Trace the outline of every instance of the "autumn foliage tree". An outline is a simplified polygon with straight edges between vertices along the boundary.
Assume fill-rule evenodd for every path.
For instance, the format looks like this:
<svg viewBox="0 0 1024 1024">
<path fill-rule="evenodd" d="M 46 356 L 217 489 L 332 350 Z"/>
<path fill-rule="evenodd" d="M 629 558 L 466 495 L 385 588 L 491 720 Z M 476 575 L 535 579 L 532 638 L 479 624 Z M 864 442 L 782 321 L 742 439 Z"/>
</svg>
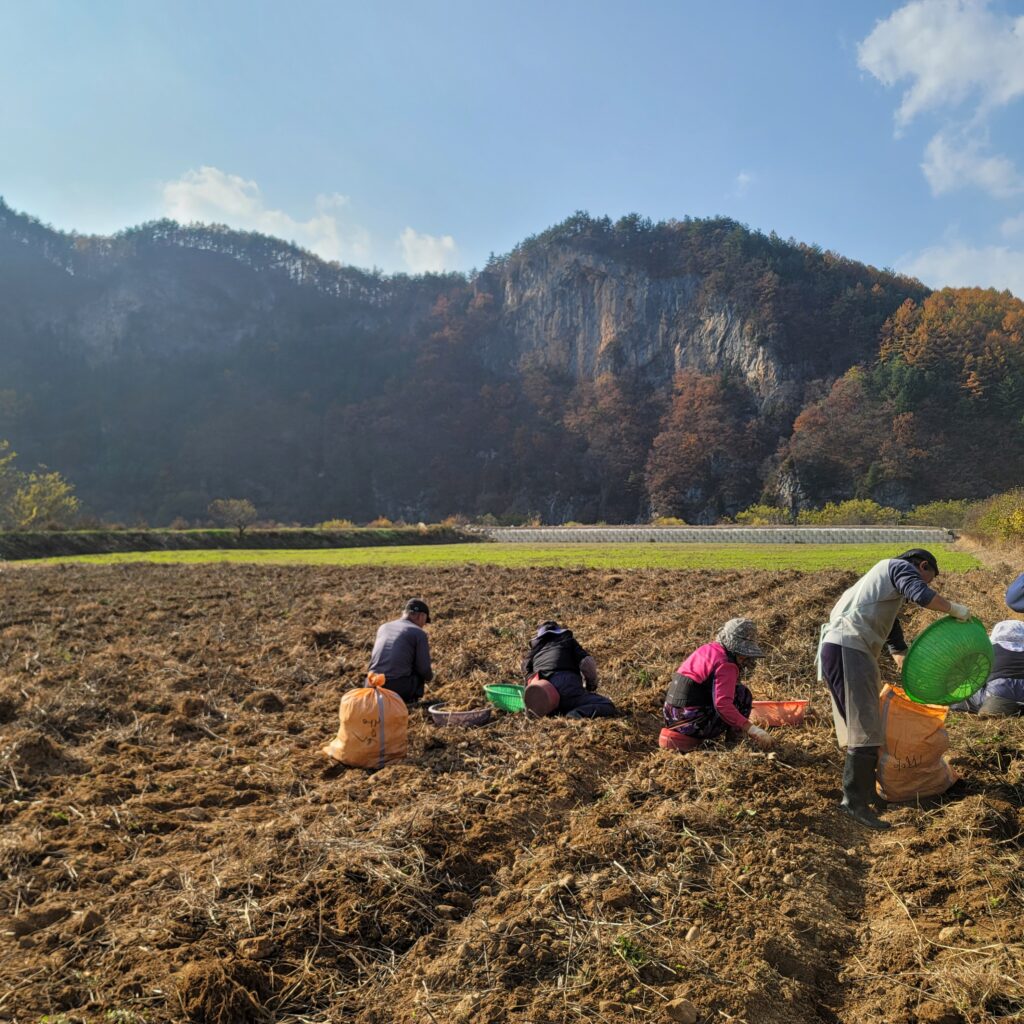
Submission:
<svg viewBox="0 0 1024 1024">
<path fill-rule="evenodd" d="M 38 471 L 24 472 L 15 467 L 16 455 L 6 440 L 0 440 L 0 528 L 18 530 L 59 529 L 68 527 L 78 514 L 80 506 L 72 485 L 58 473 L 39 466 Z"/>
<path fill-rule="evenodd" d="M 1009 375 L 1019 376 L 1024 369 L 1024 303 L 1009 292 L 977 288 L 945 288 L 930 295 L 919 304 L 908 299 L 883 327 L 880 355 L 882 362 L 898 359 L 922 373 L 937 372 L 944 375 L 944 382 L 958 387 L 973 398 L 994 397 Z M 952 381 L 945 378 L 944 371 L 953 371 Z"/>
<path fill-rule="evenodd" d="M 646 464 L 646 482 L 653 516 L 680 516 L 691 522 L 710 521 L 748 505 L 760 490 L 756 472 L 749 470 L 762 458 L 764 443 L 752 398 L 743 383 L 726 376 L 710 376 L 688 369 L 676 374 L 671 402 L 652 445 Z"/>
<path fill-rule="evenodd" d="M 827 395 L 806 407 L 797 417 L 788 447 L 789 457 L 805 491 L 829 499 L 840 499 L 856 495 L 871 475 L 879 457 L 879 447 L 888 432 L 894 410 L 889 403 L 874 401 L 869 394 L 865 370 L 855 367 L 836 381 Z"/>
<path fill-rule="evenodd" d="M 614 522 L 633 521 L 642 515 L 646 501 L 645 462 L 656 427 L 658 405 L 652 401 L 638 382 L 606 373 L 591 382 L 584 383 L 575 390 L 570 407 L 565 416 L 566 426 L 583 441 L 586 447 L 582 456 L 584 472 L 594 483 L 596 501 L 593 518 Z"/>
<path fill-rule="evenodd" d="M 796 418 L 787 453 L 805 491 L 819 498 L 869 497 L 906 506 L 919 501 L 980 496 L 1016 485 L 1024 455 L 1024 304 L 1008 292 L 974 289 L 941 289 L 919 303 L 907 300 L 883 327 L 879 358 L 871 367 L 851 369 L 835 383 L 827 397 L 806 407 Z"/>
</svg>

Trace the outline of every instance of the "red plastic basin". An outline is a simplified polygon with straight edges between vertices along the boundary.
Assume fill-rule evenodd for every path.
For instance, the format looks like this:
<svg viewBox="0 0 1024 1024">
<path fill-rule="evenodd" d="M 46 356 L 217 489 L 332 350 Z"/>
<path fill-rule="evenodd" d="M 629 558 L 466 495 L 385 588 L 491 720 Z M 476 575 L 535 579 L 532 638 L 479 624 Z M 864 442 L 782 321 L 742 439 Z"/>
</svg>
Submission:
<svg viewBox="0 0 1024 1024">
<path fill-rule="evenodd" d="M 700 740 L 680 733 L 674 728 L 662 728 L 659 737 L 659 747 L 663 749 L 674 750 L 681 752 L 688 752 L 697 748 L 700 744 Z"/>
<path fill-rule="evenodd" d="M 758 725 L 770 726 L 774 727 L 799 725 L 803 723 L 806 714 L 809 700 L 789 700 L 787 701 L 753 701 L 750 719 Z"/>
</svg>

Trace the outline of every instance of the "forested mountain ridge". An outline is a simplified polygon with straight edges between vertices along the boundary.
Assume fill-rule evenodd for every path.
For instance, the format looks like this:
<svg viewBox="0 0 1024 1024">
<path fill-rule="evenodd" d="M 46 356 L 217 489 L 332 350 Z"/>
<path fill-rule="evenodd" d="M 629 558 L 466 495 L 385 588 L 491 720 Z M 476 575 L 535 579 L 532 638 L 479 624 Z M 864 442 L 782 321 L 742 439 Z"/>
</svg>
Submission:
<svg viewBox="0 0 1024 1024">
<path fill-rule="evenodd" d="M 458 276 L 417 279 L 400 276 L 392 278 L 326 262 L 294 245 L 267 236 L 208 225 L 181 226 L 168 220 L 149 223 L 111 237 L 64 234 L 44 226 L 32 218 L 12 211 L 0 197 L 0 256 L 8 295 L 19 285 L 28 289 L 23 305 L 8 312 L 28 317 L 34 327 L 61 327 L 72 345 L 96 343 L 92 358 L 116 357 L 119 342 L 131 336 L 138 342 L 163 342 L 171 347 L 209 345 L 227 347 L 242 340 L 264 317 L 281 309 L 290 317 L 289 303 L 299 294 L 298 307 L 313 311 L 330 309 L 333 315 L 365 320 L 425 315 L 440 286 Z M 174 317 L 175 308 L 190 318 L 184 330 Z M 140 315 L 149 319 L 143 331 L 132 320 Z M 58 300 L 48 307 L 42 299 Z"/>
<path fill-rule="evenodd" d="M 874 366 L 900 309 L 922 309 L 929 292 L 918 282 L 720 219 L 652 223 L 634 216 L 615 222 L 580 214 L 524 242 L 474 275 L 385 276 L 327 263 L 283 241 L 222 228 L 155 222 L 106 239 L 59 233 L 0 203 L 0 431 L 27 461 L 42 461 L 74 481 L 84 504 L 101 516 L 158 523 L 201 516 L 212 497 L 247 496 L 269 517 L 308 522 L 335 516 L 435 519 L 451 513 L 538 514 L 547 519 L 630 521 L 656 513 L 707 521 L 763 496 L 814 502 L 889 484 L 883 467 L 845 478 L 823 465 L 815 446 L 794 444 L 793 424 L 804 410 L 822 409 L 833 383 L 856 365 Z M 913 498 L 914 481 L 899 484 Z"/>
</svg>

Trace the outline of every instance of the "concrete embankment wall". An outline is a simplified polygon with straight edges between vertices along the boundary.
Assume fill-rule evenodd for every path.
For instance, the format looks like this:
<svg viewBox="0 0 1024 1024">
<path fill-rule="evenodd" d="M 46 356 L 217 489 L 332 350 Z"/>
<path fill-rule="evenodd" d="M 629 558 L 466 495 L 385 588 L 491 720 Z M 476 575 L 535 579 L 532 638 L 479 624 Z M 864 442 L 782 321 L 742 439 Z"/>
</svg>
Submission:
<svg viewBox="0 0 1024 1024">
<path fill-rule="evenodd" d="M 910 547 L 951 542 L 954 538 L 950 531 L 939 528 L 901 527 L 852 527 L 609 527 L 567 528 L 563 527 L 515 528 L 488 528 L 480 531 L 491 540 L 504 543 L 632 543 L 636 542 L 730 544 L 771 543 L 843 544 L 858 543 L 883 543 Z"/>
</svg>

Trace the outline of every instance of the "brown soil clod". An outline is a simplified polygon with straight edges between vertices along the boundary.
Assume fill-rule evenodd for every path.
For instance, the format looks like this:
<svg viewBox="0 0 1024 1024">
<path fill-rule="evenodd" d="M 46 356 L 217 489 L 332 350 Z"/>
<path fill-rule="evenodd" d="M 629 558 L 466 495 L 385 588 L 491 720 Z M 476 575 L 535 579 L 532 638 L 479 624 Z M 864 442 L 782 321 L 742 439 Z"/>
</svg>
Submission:
<svg viewBox="0 0 1024 1024">
<path fill-rule="evenodd" d="M 207 960 L 187 964 L 176 979 L 178 996 L 182 1008 L 188 1020 L 194 1024 L 255 1024 L 273 1019 L 271 1011 L 263 1004 L 273 990 L 271 980 L 263 970 L 246 961 Z"/>
<path fill-rule="evenodd" d="M 242 700 L 242 707 L 246 710 L 256 710 L 262 713 L 279 713 L 284 711 L 286 704 L 279 694 L 272 690 L 264 689 L 251 692 Z"/>
<path fill-rule="evenodd" d="M 697 1024 L 699 1017 L 697 1009 L 693 1003 L 687 998 L 676 998 L 667 1003 L 665 1009 L 667 1017 L 678 1024 Z"/>
<path fill-rule="evenodd" d="M 259 936 L 240 940 L 237 947 L 238 955 L 244 958 L 255 960 L 265 960 L 274 955 L 278 950 L 278 943 L 269 936 Z"/>
<path fill-rule="evenodd" d="M 176 702 L 176 710 L 182 716 L 189 719 L 208 714 L 215 713 L 213 709 L 205 698 L 200 695 L 192 693 L 185 693 L 180 696 Z"/>
<path fill-rule="evenodd" d="M 106 923 L 104 917 L 99 912 L 91 907 L 82 913 L 76 924 L 76 931 L 83 936 L 94 932 L 103 927 Z"/>
<path fill-rule="evenodd" d="M 40 779 L 52 775 L 81 770 L 74 758 L 68 756 L 61 745 L 44 734 L 37 732 L 28 732 L 17 737 L 11 745 L 4 758 L 8 766 L 21 779 Z"/>
<path fill-rule="evenodd" d="M 348 633 L 344 630 L 321 624 L 308 628 L 304 634 L 305 641 L 311 646 L 318 649 L 329 649 L 350 644 Z"/>
</svg>

